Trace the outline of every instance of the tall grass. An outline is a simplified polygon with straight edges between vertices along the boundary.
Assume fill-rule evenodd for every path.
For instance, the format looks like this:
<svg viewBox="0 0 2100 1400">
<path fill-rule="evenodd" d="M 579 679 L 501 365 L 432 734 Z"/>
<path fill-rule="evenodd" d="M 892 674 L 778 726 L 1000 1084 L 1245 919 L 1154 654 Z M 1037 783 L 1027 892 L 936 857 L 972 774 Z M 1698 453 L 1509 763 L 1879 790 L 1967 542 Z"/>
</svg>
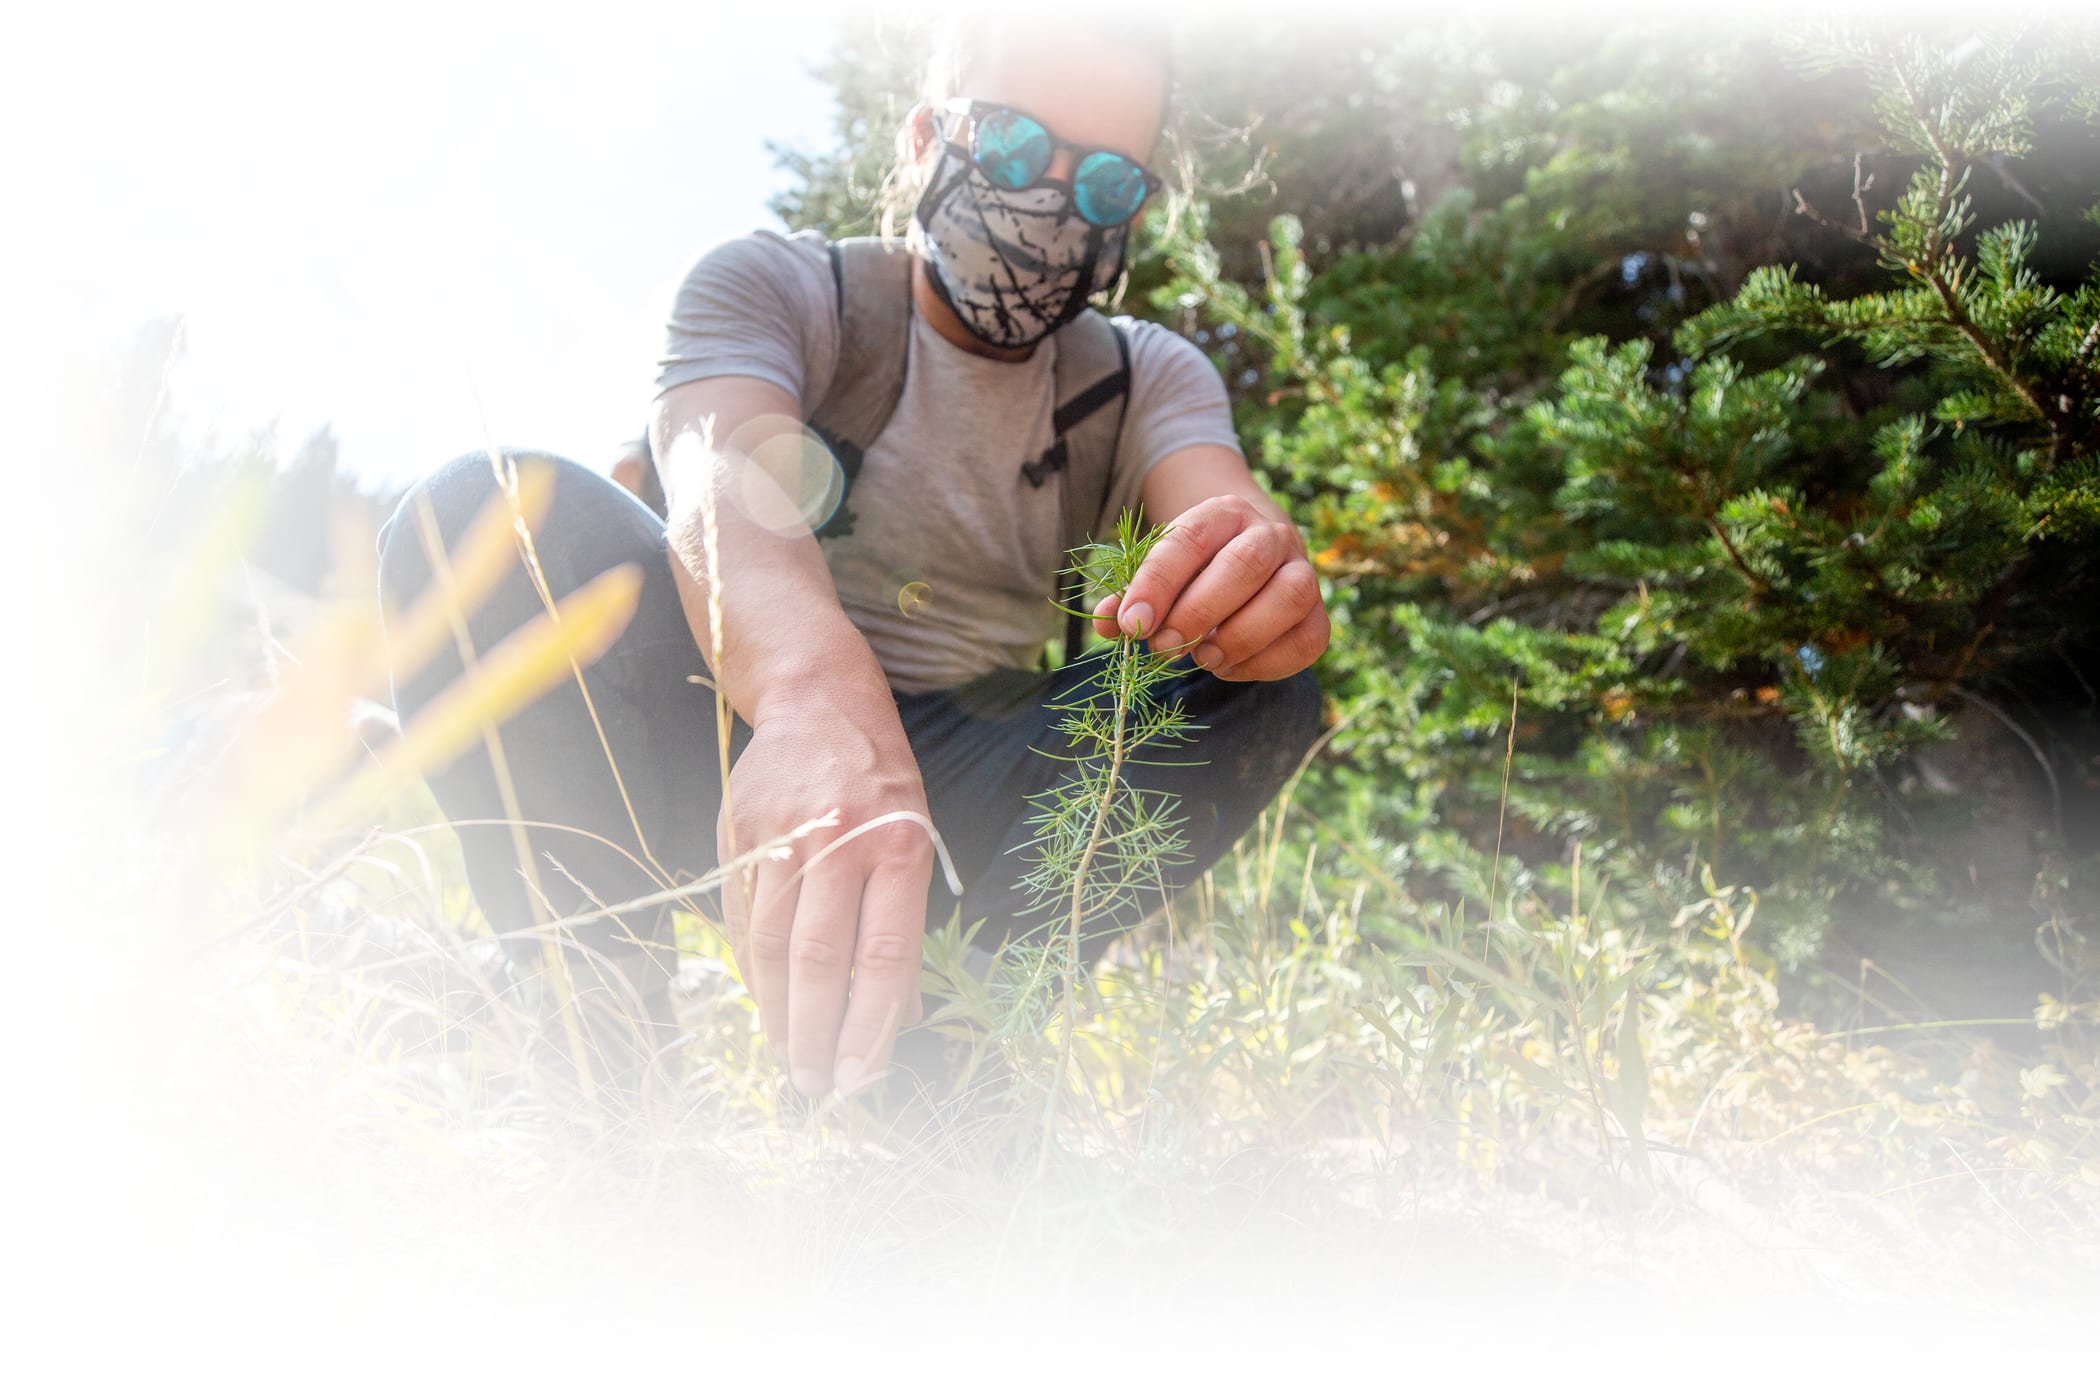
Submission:
<svg viewBox="0 0 2100 1400">
<path fill-rule="evenodd" d="M 419 1218 L 460 1204 L 546 1219 L 707 1203 L 707 1229 L 786 1271 L 836 1278 L 881 1268 L 928 1276 L 1013 1249 L 1054 1261 L 1255 1227 L 1363 1245 L 1451 1225 L 1578 1272 L 1610 1260 L 1627 1230 L 1700 1242 L 1660 1267 L 1695 1274 L 1730 1249 L 1786 1257 L 1822 1283 L 1892 1279 L 1968 1240 L 1958 1272 L 2093 1269 L 2100 1257 L 2100 989 L 2084 981 L 2039 998 L 2024 1051 L 1951 1013 L 1836 1033 L 1781 1012 L 1780 972 L 1753 935 L 1756 893 L 1705 876 L 1702 897 L 1653 925 L 1601 917 L 1597 897 L 1548 908 L 1510 859 L 1447 852 L 1443 878 L 1470 897 L 1433 900 L 1393 857 L 1286 794 L 1230 856 L 1057 1000 L 1041 994 L 1042 948 L 1020 942 L 979 963 L 954 923 L 929 935 L 925 984 L 943 1002 L 935 1030 L 966 1049 L 974 1067 L 954 1094 L 915 1112 L 787 1093 L 721 935 L 687 900 L 708 882 L 664 890 L 677 914 L 679 1036 L 649 1055 L 628 1093 L 591 1082 L 581 1039 L 650 1046 L 633 989 L 550 918 L 530 930 L 490 930 L 469 903 L 452 837 L 409 774 L 490 734 L 506 713 L 602 649 L 632 605 L 632 580 L 606 579 L 471 668 L 460 692 L 375 756 L 349 740 L 348 716 L 385 658 L 367 579 L 354 576 L 291 642 L 277 681 L 216 720 L 214 738 L 127 772 L 126 800 L 203 819 L 131 823 L 118 884 L 129 902 L 178 869 L 186 904 L 134 945 L 184 998 L 189 1055 L 155 1121 L 198 1115 L 244 1141 L 264 1119 L 325 1184 Z M 469 535 L 431 607 L 456 615 L 491 581 L 507 531 L 531 529 L 539 487 L 522 477 L 493 522 Z M 444 616 L 420 612 L 385 629 L 396 665 L 453 633 Z M 574 983 L 532 974 L 521 947 L 545 948 Z M 180 703 L 165 690 L 136 699 L 148 711 Z"/>
</svg>

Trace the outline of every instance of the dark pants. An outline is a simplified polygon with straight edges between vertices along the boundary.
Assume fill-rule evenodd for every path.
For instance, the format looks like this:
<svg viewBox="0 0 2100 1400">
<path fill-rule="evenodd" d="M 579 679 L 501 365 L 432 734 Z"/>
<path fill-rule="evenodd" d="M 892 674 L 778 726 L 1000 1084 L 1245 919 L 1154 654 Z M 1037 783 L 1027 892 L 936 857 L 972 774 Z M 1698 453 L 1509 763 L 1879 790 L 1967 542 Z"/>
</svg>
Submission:
<svg viewBox="0 0 2100 1400">
<path fill-rule="evenodd" d="M 673 584 L 662 520 L 623 488 L 577 464 L 529 451 L 512 457 L 547 461 L 557 473 L 552 505 L 534 539 L 537 557 L 556 600 L 621 562 L 640 563 L 644 579 L 637 613 L 623 634 L 585 674 L 597 724 L 572 678 L 500 725 L 500 746 L 547 898 L 558 915 L 577 915 L 655 892 L 665 883 L 640 858 L 644 850 L 673 880 L 697 877 L 713 867 L 720 774 L 714 692 L 689 678 L 708 674 Z M 893 697 L 925 784 L 931 815 L 965 882 L 962 926 L 986 920 L 978 938 L 991 944 L 1041 921 L 1015 887 L 1032 841 L 1027 798 L 1050 788 L 1069 766 L 1045 755 L 1063 750 L 1049 705 L 1096 681 L 1107 652 L 1099 649 L 1053 673 L 1002 670 L 952 691 Z M 1278 682 L 1232 684 L 1183 663 L 1165 684 L 1200 730 L 1166 757 L 1186 766 L 1139 767 L 1135 783 L 1177 796 L 1190 860 L 1164 871 L 1170 893 L 1197 878 L 1222 855 L 1274 797 L 1316 737 L 1322 704 L 1309 672 Z M 428 780 L 447 817 L 459 826 L 474 897 L 497 930 L 536 923 L 488 748 L 478 743 Z M 379 534 L 381 596 L 397 614 L 422 593 L 432 574 L 415 521 L 417 492 L 427 492 L 448 550 L 496 490 L 488 457 L 478 452 L 446 464 L 410 494 Z M 478 656 L 544 611 L 529 575 L 515 567 L 469 620 Z M 462 672 L 457 648 L 448 646 L 418 674 L 393 676 L 395 704 L 404 726 Z M 668 944 L 667 910 L 580 925 L 577 937 L 609 951 L 631 935 Z M 929 890 L 928 926 L 943 924 L 956 904 L 937 868 Z M 751 732 L 740 718 L 732 723 L 732 754 L 740 753 Z"/>
</svg>

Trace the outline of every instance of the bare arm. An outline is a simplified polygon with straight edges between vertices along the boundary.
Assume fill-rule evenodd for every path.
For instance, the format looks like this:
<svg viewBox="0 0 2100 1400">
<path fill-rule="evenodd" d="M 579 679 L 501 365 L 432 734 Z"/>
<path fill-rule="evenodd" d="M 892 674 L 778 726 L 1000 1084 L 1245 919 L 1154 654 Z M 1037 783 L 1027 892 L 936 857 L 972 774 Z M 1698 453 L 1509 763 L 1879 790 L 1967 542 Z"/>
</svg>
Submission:
<svg viewBox="0 0 2100 1400">
<path fill-rule="evenodd" d="M 750 451 L 771 436 L 802 431 L 797 407 L 787 393 L 767 380 L 723 375 L 676 387 L 659 398 L 651 428 L 652 448 L 666 492 L 668 533 L 682 602 L 696 640 L 737 712 L 756 727 L 769 700 L 793 697 L 814 685 L 888 690 L 873 654 L 843 613 L 819 546 L 811 531 L 773 528 L 790 510 L 770 475 L 750 460 Z M 714 495 L 723 637 L 711 637 L 704 495 Z M 784 634 L 786 619 L 794 620 L 792 645 Z"/>
<path fill-rule="evenodd" d="M 918 979 L 932 848 L 923 830 L 908 821 L 881 826 L 812 864 L 821 847 L 864 821 L 899 810 L 927 814 L 923 786 L 883 673 L 866 641 L 844 614 L 815 536 L 793 513 L 791 496 L 762 466 L 764 440 L 803 428 L 790 395 L 764 379 L 720 375 L 674 388 L 658 399 L 651 442 L 666 492 L 671 563 L 689 626 L 725 697 L 754 733 L 731 773 L 717 833 L 723 860 L 836 808 L 840 823 L 799 839 L 788 862 L 762 862 L 748 883 L 732 881 L 725 900 L 728 935 L 767 1036 L 805 1094 L 855 1086 L 885 1065 L 896 1030 L 919 1017 Z"/>
</svg>

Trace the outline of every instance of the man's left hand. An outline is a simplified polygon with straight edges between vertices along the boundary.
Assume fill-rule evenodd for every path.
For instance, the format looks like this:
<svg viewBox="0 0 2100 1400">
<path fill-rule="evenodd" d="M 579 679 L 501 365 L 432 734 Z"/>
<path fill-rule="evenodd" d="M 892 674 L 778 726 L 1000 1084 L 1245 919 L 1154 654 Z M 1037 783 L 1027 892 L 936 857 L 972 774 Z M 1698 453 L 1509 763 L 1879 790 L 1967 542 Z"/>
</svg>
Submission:
<svg viewBox="0 0 2100 1400">
<path fill-rule="evenodd" d="M 1105 597 L 1094 609 L 1094 629 L 1104 637 L 1145 636 L 1156 651 L 1186 649 L 1194 662 L 1222 679 L 1237 681 L 1279 680 L 1306 668 L 1326 650 L 1331 632 L 1317 578 L 1295 526 L 1236 494 L 1208 498 L 1182 512 L 1152 549 L 1124 594 Z"/>
</svg>

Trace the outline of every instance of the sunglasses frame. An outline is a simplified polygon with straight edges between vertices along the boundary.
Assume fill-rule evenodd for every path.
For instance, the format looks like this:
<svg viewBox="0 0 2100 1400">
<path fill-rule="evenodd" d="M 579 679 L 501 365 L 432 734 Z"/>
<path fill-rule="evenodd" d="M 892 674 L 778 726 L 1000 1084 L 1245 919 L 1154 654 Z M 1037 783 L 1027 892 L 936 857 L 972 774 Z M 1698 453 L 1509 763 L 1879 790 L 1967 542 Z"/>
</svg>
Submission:
<svg viewBox="0 0 2100 1400">
<path fill-rule="evenodd" d="M 1133 222 L 1148 200 L 1165 186 L 1163 179 L 1147 166 L 1112 148 L 1083 146 L 1061 138 L 1045 123 L 1030 112 L 1007 103 L 959 97 L 941 103 L 941 111 L 966 117 L 968 125 L 968 148 L 972 162 L 982 171 L 984 164 L 977 151 L 978 132 L 982 119 L 995 113 L 1005 113 L 1035 122 L 1049 140 L 1053 157 L 1060 149 L 1074 152 L 1073 172 L 1075 176 L 1087 158 L 1096 154 L 1105 154 L 1126 162 L 1138 172 L 1145 185 L 1144 193 L 1130 216 L 1110 224 L 1094 223 L 1079 207 L 1075 180 L 1057 180 L 1041 175 L 1024 189 L 1047 183 L 1066 188 L 1072 199 L 1072 210 L 1093 227 L 1106 229 L 1122 227 Z"/>
</svg>

